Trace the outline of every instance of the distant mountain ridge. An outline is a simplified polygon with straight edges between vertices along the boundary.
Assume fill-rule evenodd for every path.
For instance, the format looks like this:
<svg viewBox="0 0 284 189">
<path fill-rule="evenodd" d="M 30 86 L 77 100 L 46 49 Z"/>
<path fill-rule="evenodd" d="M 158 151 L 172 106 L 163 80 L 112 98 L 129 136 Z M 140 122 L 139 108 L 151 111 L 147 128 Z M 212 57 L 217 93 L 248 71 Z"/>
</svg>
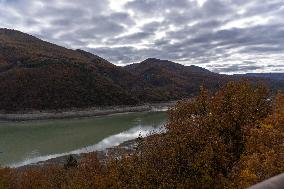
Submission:
<svg viewBox="0 0 284 189">
<path fill-rule="evenodd" d="M 248 73 L 246 74 L 238 74 L 238 75 L 250 77 L 263 78 L 269 79 L 276 80 L 284 81 L 284 73 Z"/>
<path fill-rule="evenodd" d="M 14 30 L 4 29 L 0 29 L 0 111 L 44 110 L 57 109 L 81 108 L 95 106 L 118 105 L 131 105 L 142 104 L 148 102 L 160 102 L 179 99 L 193 96 L 198 93 L 200 85 L 203 84 L 210 89 L 214 90 L 235 77 L 231 76 L 217 74 L 196 66 L 186 66 L 169 61 L 150 58 L 136 64 L 132 64 L 124 67 L 115 66 L 103 58 L 82 50 L 71 50 L 39 39 L 31 35 Z"/>
</svg>

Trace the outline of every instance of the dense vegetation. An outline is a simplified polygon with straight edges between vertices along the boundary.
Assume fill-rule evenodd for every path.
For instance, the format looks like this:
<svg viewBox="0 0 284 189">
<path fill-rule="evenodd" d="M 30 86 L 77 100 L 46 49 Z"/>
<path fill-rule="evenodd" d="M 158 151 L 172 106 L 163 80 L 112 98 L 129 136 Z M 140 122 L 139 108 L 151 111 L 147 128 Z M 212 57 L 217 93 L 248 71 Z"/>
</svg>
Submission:
<svg viewBox="0 0 284 189">
<path fill-rule="evenodd" d="M 180 99 L 187 97 L 194 96 L 198 93 L 199 87 L 202 84 L 211 90 L 215 90 L 230 80 L 234 80 L 235 77 L 226 76 L 213 73 L 205 69 L 194 66 L 184 66 L 169 61 L 165 61 L 157 59 L 148 59 L 138 64 L 133 64 L 124 68 L 111 64 L 106 60 L 90 53 L 80 50 L 73 50 L 65 48 L 46 42 L 27 34 L 18 31 L 5 29 L 0 29 L 0 111 L 8 111 L 13 112 L 17 111 L 34 110 L 62 109 L 75 107 L 80 108 L 93 106 L 116 105 L 131 105 L 149 102 L 156 102 Z M 282 85 L 284 89 L 284 81 Z"/>
<path fill-rule="evenodd" d="M 16 31 L 1 29 L 0 35 L 0 109 L 13 111 L 17 110 L 32 109 L 57 109 L 75 107 L 85 107 L 97 105 L 137 104 L 139 100 L 136 95 L 130 95 L 131 91 L 137 91 L 138 95 L 143 89 L 143 81 L 137 82 L 138 78 L 97 56 L 78 50 L 76 51 L 57 46 L 53 44 L 40 40 L 32 36 Z"/>
<path fill-rule="evenodd" d="M 197 79 L 190 80 L 190 76 L 187 76 L 187 80 L 174 83 L 169 87 L 160 86 L 151 82 L 138 74 L 132 73 L 128 70 L 114 65 L 104 59 L 90 53 L 80 50 L 73 50 L 65 48 L 46 42 L 24 33 L 13 30 L 4 29 L 0 29 L 0 110 L 11 111 L 27 110 L 65 109 L 63 108 L 96 106 L 111 105 L 129 105 L 150 102 L 166 101 L 181 98 L 192 94 L 197 88 L 188 85 L 186 91 L 182 83 L 188 82 L 192 85 L 197 81 L 199 83 L 203 81 L 204 74 Z M 177 77 L 169 73 L 163 77 Z M 218 82 L 220 80 L 215 80 L 214 87 Z M 172 87 L 177 84 L 179 89 Z M 157 77 L 157 83 L 161 81 Z"/>
<path fill-rule="evenodd" d="M 99 161 L 94 153 L 86 156 L 84 160 L 78 164 L 71 160 L 65 167 L 55 166 L 47 166 L 35 168 L 28 168 L 23 170 L 7 169 L 0 169 L 0 188 L 91 188 L 224 188 L 244 188 L 280 173 L 284 172 L 283 146 L 284 136 L 284 93 L 280 92 L 272 99 L 266 88 L 245 82 L 236 83 L 231 82 L 220 90 L 211 94 L 205 88 L 201 87 L 199 96 L 194 99 L 179 102 L 169 113 L 168 122 L 165 126 L 168 132 L 163 133 L 157 133 L 146 138 L 137 138 L 137 148 L 132 155 L 117 152 L 104 161 Z"/>
<path fill-rule="evenodd" d="M 167 60 L 161 60 L 153 58 L 149 58 L 139 63 L 128 65 L 124 69 L 140 77 L 145 81 L 150 84 L 156 88 L 158 88 L 162 91 L 166 91 L 166 94 L 169 94 L 169 96 L 186 97 L 193 96 L 197 95 L 199 90 L 200 85 L 205 85 L 208 89 L 212 90 L 216 90 L 225 83 L 233 79 L 226 75 L 222 75 L 211 72 L 203 68 L 195 66 L 186 66 L 179 64 L 177 64 Z"/>
</svg>

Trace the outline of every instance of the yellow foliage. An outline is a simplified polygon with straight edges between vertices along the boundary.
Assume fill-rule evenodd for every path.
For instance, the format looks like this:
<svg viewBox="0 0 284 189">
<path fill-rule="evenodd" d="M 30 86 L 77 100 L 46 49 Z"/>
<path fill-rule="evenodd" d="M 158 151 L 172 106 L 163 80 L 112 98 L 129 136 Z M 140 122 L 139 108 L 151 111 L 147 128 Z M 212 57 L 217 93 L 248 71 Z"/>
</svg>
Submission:
<svg viewBox="0 0 284 189">
<path fill-rule="evenodd" d="M 267 129 L 273 129 L 273 125 L 271 124 L 262 124 L 261 127 L 263 127 Z"/>
</svg>

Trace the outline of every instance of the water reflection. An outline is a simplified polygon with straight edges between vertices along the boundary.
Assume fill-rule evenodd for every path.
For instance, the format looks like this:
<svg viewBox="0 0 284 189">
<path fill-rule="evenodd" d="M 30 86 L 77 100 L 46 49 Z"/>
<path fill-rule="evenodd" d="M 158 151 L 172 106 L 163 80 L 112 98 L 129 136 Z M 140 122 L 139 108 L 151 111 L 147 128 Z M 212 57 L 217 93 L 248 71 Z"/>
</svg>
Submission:
<svg viewBox="0 0 284 189">
<path fill-rule="evenodd" d="M 162 127 L 157 128 L 153 127 L 149 127 L 137 126 L 139 127 L 131 128 L 130 130 L 117 134 L 108 137 L 99 142 L 99 143 L 94 145 L 88 146 L 75 150 L 65 153 L 55 154 L 44 156 L 38 156 L 39 154 L 38 152 L 34 151 L 23 161 L 18 163 L 9 165 L 9 167 L 18 167 L 39 162 L 44 161 L 58 157 L 63 156 L 70 154 L 76 154 L 92 152 L 106 149 L 120 144 L 123 142 L 137 138 L 139 135 L 144 136 L 142 137 L 146 136 L 152 132 L 160 132 L 163 130 Z M 36 158 L 31 158 L 34 157 Z"/>
</svg>

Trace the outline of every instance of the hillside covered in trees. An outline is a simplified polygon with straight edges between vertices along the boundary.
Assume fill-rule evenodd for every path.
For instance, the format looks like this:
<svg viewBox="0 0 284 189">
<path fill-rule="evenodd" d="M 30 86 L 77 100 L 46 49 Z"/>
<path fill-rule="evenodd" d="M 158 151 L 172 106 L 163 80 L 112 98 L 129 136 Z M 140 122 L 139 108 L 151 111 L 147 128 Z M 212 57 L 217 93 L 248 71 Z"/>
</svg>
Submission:
<svg viewBox="0 0 284 189">
<path fill-rule="evenodd" d="M 0 111 L 11 112 L 29 110 L 50 110 L 74 108 L 82 108 L 95 106 L 118 105 L 134 105 L 149 102 L 157 102 L 181 99 L 194 96 L 198 93 L 199 87 L 202 84 L 211 90 L 215 90 L 226 83 L 230 80 L 234 80 L 238 77 L 217 74 L 196 66 L 185 66 L 168 61 L 151 58 L 137 64 L 134 64 L 124 67 L 115 66 L 103 58 L 81 50 L 72 50 L 49 43 L 27 34 L 18 31 L 6 29 L 0 29 Z M 272 83 L 275 88 L 284 87 L 284 82 Z"/>
<path fill-rule="evenodd" d="M 99 105 L 134 104 L 139 102 L 138 96 L 129 93 L 136 90 L 138 95 L 143 90 L 144 84 L 136 77 L 97 56 L 79 50 L 74 51 L 45 42 L 34 37 L 17 31 L 2 29 L 0 32 L 0 55 L 1 59 L 0 76 L 0 109 L 5 110 L 40 109 L 55 109 L 75 107 L 83 107 Z"/>
<path fill-rule="evenodd" d="M 217 74 L 203 68 L 195 66 L 186 66 L 179 64 L 166 60 L 161 60 L 153 58 L 149 58 L 139 63 L 129 65 L 123 68 L 133 74 L 138 76 L 148 83 L 156 88 L 160 88 L 161 91 L 165 91 L 171 96 L 185 97 L 194 96 L 198 94 L 199 89 L 200 85 L 204 84 L 208 88 L 211 90 L 215 90 L 231 79 L 230 76 Z"/>
<path fill-rule="evenodd" d="M 273 98 L 265 87 L 253 85 L 248 82 L 229 82 L 226 86 L 213 93 L 201 87 L 200 94 L 194 99 L 181 101 L 172 109 L 168 113 L 168 120 L 165 126 L 166 132 L 154 134 L 145 138 L 138 138 L 136 150 L 131 154 L 118 152 L 110 155 L 106 160 L 100 161 L 95 153 L 89 154 L 79 163 L 70 162 L 64 166 L 47 166 L 31 167 L 24 169 L 0 169 L 0 188 L 50 188 L 54 189 L 67 188 L 169 188 L 245 188 L 276 175 L 284 172 L 283 146 L 284 132 L 284 94 L 280 92 Z"/>
</svg>

